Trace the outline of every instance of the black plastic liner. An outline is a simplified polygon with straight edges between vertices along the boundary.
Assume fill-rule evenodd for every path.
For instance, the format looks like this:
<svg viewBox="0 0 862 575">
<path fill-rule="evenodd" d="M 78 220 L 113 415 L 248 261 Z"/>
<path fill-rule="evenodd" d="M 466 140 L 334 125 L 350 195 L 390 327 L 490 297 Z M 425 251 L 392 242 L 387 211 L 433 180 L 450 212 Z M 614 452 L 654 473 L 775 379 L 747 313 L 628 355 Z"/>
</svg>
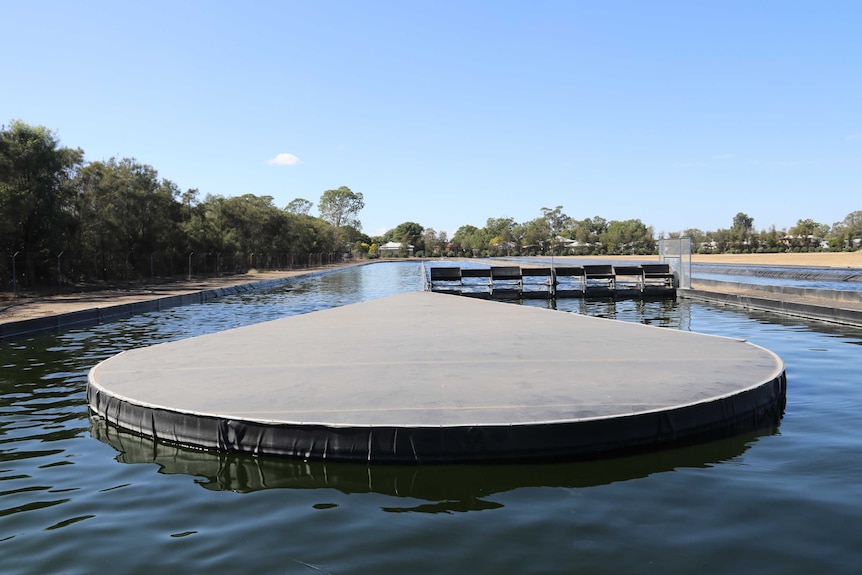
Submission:
<svg viewBox="0 0 862 575">
<path fill-rule="evenodd" d="M 312 460 L 344 460 L 389 463 L 485 462 L 595 458 L 711 440 L 755 430 L 781 421 L 786 401 L 786 376 L 783 370 L 774 379 L 735 394 L 685 406 L 624 416 L 557 422 L 544 422 L 509 425 L 415 426 L 333 426 L 239 420 L 172 410 L 139 404 L 110 395 L 92 382 L 88 385 L 88 402 L 93 412 L 119 427 L 159 441 L 229 453 L 287 456 Z"/>
</svg>

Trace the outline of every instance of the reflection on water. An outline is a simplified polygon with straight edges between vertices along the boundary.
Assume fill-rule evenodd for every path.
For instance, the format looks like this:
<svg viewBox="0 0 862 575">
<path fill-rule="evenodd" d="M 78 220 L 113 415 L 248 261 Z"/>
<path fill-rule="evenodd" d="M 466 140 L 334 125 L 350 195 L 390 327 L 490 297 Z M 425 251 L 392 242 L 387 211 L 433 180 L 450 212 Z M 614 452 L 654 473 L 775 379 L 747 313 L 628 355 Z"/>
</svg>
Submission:
<svg viewBox="0 0 862 575">
<path fill-rule="evenodd" d="M 566 298 L 546 300 L 502 300 L 512 303 L 605 318 L 689 331 L 691 308 L 686 301 L 677 302 L 673 298 L 659 298 L 618 299 L 610 298 Z"/>
<path fill-rule="evenodd" d="M 196 483 L 207 489 L 219 491 L 225 490 L 244 493 L 270 489 L 335 489 L 343 493 L 375 493 L 402 498 L 419 499 L 429 503 L 405 507 L 389 505 L 386 510 L 430 512 L 483 510 L 500 504 L 486 500 L 492 495 L 526 487 L 556 487 L 577 488 L 605 485 L 681 468 L 706 468 L 738 457 L 756 442 L 758 437 L 775 433 L 777 427 L 696 446 L 597 461 L 546 464 L 430 465 L 366 465 L 353 462 L 304 461 L 290 458 L 260 457 L 195 450 L 166 444 L 120 430 L 99 418 L 91 418 L 91 435 L 119 451 L 116 461 L 129 464 L 152 463 L 158 465 L 160 473 L 197 476 Z"/>
</svg>

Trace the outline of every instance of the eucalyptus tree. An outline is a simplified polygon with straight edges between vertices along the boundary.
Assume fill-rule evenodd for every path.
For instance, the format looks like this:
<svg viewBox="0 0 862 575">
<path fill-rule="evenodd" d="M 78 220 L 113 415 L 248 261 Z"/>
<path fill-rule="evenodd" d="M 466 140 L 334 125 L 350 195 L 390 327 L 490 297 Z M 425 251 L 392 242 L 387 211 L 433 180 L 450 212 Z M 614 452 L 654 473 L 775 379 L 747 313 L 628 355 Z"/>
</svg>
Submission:
<svg viewBox="0 0 862 575">
<path fill-rule="evenodd" d="M 19 120 L 14 120 L 0 129 L 0 241 L 13 255 L 20 252 L 23 262 L 24 277 L 15 279 L 29 287 L 53 273 L 53 257 L 62 252 L 75 223 L 70 208 L 73 197 L 73 189 L 70 183 L 83 160 L 83 150 L 62 147 L 55 133 L 42 126 L 32 126 Z M 7 258 L 3 257 L 3 266 L 7 266 Z"/>
<path fill-rule="evenodd" d="M 743 212 L 739 212 L 734 216 L 732 225 L 730 229 L 731 239 L 734 245 L 733 249 L 740 251 L 750 251 L 752 236 L 754 229 L 754 219 Z"/>
<path fill-rule="evenodd" d="M 303 198 L 296 198 L 288 203 L 285 209 L 287 212 L 298 215 L 308 215 L 314 205 L 313 202 Z"/>
<path fill-rule="evenodd" d="M 541 209 L 543 216 L 547 223 L 548 229 L 551 236 L 549 239 L 555 239 L 557 235 L 561 234 L 568 225 L 571 219 L 571 218 L 562 211 L 563 206 L 559 205 L 552 209 L 544 207 Z"/>
<path fill-rule="evenodd" d="M 351 191 L 346 185 L 336 189 L 326 190 L 319 199 L 318 208 L 321 219 L 336 227 L 349 226 L 359 229 L 362 227 L 358 215 L 365 205 L 362 193 Z"/>
</svg>

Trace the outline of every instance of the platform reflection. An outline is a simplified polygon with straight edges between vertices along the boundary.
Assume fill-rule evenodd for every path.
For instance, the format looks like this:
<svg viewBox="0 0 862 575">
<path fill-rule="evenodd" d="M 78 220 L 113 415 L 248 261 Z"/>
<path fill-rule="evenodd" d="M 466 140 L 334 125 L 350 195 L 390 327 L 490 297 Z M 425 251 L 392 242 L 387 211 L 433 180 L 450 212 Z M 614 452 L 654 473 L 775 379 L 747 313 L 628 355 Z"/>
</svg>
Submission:
<svg viewBox="0 0 862 575">
<path fill-rule="evenodd" d="M 270 489 L 334 489 L 346 494 L 375 493 L 410 500 L 409 505 L 384 507 L 383 511 L 432 513 L 477 511 L 502 507 L 500 503 L 488 500 L 488 496 L 526 487 L 584 488 L 641 478 L 682 468 L 707 468 L 738 458 L 761 438 L 778 432 L 776 426 L 738 435 L 724 440 L 667 450 L 601 460 L 554 463 L 427 465 L 369 465 L 352 462 L 305 461 L 288 458 L 261 457 L 196 450 L 158 442 L 120 430 L 97 417 L 91 417 L 91 435 L 118 451 L 116 461 L 129 464 L 156 464 L 159 473 L 193 476 L 197 484 L 208 490 L 244 493 Z"/>
</svg>

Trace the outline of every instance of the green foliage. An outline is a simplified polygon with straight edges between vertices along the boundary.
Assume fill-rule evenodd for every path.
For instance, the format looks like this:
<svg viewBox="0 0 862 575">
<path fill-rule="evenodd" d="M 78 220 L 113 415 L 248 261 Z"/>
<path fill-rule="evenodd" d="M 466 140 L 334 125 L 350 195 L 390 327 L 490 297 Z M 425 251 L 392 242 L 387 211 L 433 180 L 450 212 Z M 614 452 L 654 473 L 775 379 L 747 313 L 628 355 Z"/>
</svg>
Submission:
<svg viewBox="0 0 862 575">
<path fill-rule="evenodd" d="M 206 196 L 202 201 L 198 189 L 180 190 L 172 181 L 161 178 L 153 167 L 128 158 L 85 163 L 82 150 L 62 147 L 56 135 L 46 128 L 14 120 L 0 129 L 0 246 L 15 259 L 18 285 L 29 287 L 48 282 L 133 279 L 203 273 L 207 275 L 256 268 L 308 265 L 336 258 L 347 252 L 378 258 L 378 246 L 389 240 L 415 246 L 415 253 L 430 256 L 495 256 L 522 254 L 647 254 L 655 252 L 655 231 L 637 219 L 611 222 L 599 216 L 577 220 L 563 213 L 563 207 L 541 208 L 541 216 L 519 224 L 509 217 L 488 218 L 484 227 L 462 225 L 450 240 L 446 234 L 408 220 L 380 237 L 370 238 L 362 233 L 358 213 L 365 207 L 363 196 L 344 186 L 323 192 L 318 205 L 320 217 L 309 216 L 313 203 L 300 197 L 279 210 L 271 197 L 248 194 L 234 197 Z M 753 218 L 742 212 L 735 214 L 730 228 L 711 231 L 688 229 L 670 234 L 692 238 L 695 251 L 706 253 L 800 251 L 853 250 L 862 248 L 862 211 L 854 211 L 832 226 L 803 218 L 787 231 L 775 229 L 755 231 Z M 11 257 L 0 259 L 0 279 L 4 288 L 11 288 Z"/>
<path fill-rule="evenodd" d="M 358 214 L 364 207 L 363 194 L 351 191 L 346 185 L 335 189 L 327 190 L 323 193 L 318 203 L 320 218 L 336 227 L 350 226 L 361 230 L 361 224 L 358 218 Z"/>
<path fill-rule="evenodd" d="M 0 128 L 0 241 L 11 250 L 20 254 L 24 262 L 23 286 L 31 286 L 48 277 L 53 267 L 45 263 L 46 254 L 60 252 L 74 231 L 75 221 L 71 214 L 74 193 L 70 183 L 83 158 L 82 150 L 61 147 L 55 134 L 45 127 L 29 125 L 19 120 L 13 120 L 9 126 Z"/>
<path fill-rule="evenodd" d="M 288 203 L 288 204 L 284 210 L 290 213 L 300 215 L 308 215 L 313 206 L 313 202 L 310 201 L 303 198 L 297 198 Z"/>
<path fill-rule="evenodd" d="M 849 214 L 840 222 L 834 223 L 830 239 L 830 244 L 835 249 L 843 250 L 846 249 L 860 249 L 862 246 L 862 211 L 854 211 Z"/>
<path fill-rule="evenodd" d="M 552 238 L 562 233 L 569 223 L 571 218 L 562 212 L 563 206 L 558 205 L 553 209 L 543 207 L 541 210 L 546 221 Z"/>
<path fill-rule="evenodd" d="M 93 274 L 125 278 L 145 276 L 155 268 L 155 253 L 159 253 L 159 264 L 163 266 L 165 257 L 170 257 L 171 250 L 182 234 L 176 218 L 181 213 L 176 199 L 181 195 L 175 184 L 167 180 L 159 180 L 157 172 L 153 168 L 130 159 L 117 160 L 113 158 L 106 162 L 93 162 L 80 170 L 74 182 L 77 193 L 77 213 L 80 219 L 78 253 L 83 260 L 94 262 Z"/>
<path fill-rule="evenodd" d="M 483 231 L 472 225 L 464 225 L 457 229 L 452 239 L 452 242 L 456 248 L 456 253 L 460 255 L 471 256 L 475 254 L 478 255 L 487 244 L 484 235 Z"/>
<path fill-rule="evenodd" d="M 645 225 L 638 219 L 629 219 L 631 220 L 609 222 L 607 230 L 602 237 L 602 243 L 607 246 L 611 253 L 618 254 L 652 254 L 655 249 L 655 242 L 653 229 Z"/>
<path fill-rule="evenodd" d="M 437 232 L 432 228 L 426 228 L 421 239 L 422 251 L 426 256 L 433 257 L 439 257 L 445 254 L 445 252 L 449 243 L 446 231 Z"/>
<path fill-rule="evenodd" d="M 405 245 L 411 245 L 417 248 L 421 245 L 425 228 L 419 224 L 414 222 L 404 222 L 392 230 L 391 233 L 387 232 L 390 236 L 392 241 L 399 242 Z"/>
<path fill-rule="evenodd" d="M 182 192 L 173 182 L 160 178 L 155 168 L 128 158 L 94 162 L 84 165 L 82 150 L 61 147 L 55 135 L 44 127 L 35 127 L 16 120 L 0 129 L 0 244 L 15 257 L 18 284 L 27 287 L 62 281 L 125 280 L 163 276 L 207 275 L 256 268 L 297 266 L 335 259 L 355 241 L 370 242 L 358 229 L 355 215 L 362 206 L 362 196 L 343 188 L 324 196 L 337 198 L 346 190 L 349 196 L 341 215 L 342 225 L 337 228 L 322 219 L 307 215 L 312 203 L 302 199 L 294 200 L 285 211 L 274 206 L 272 197 L 247 194 L 236 197 L 208 196 L 201 201 L 198 189 Z M 0 259 L 0 273 L 4 287 L 11 286 L 11 258 Z"/>
</svg>

